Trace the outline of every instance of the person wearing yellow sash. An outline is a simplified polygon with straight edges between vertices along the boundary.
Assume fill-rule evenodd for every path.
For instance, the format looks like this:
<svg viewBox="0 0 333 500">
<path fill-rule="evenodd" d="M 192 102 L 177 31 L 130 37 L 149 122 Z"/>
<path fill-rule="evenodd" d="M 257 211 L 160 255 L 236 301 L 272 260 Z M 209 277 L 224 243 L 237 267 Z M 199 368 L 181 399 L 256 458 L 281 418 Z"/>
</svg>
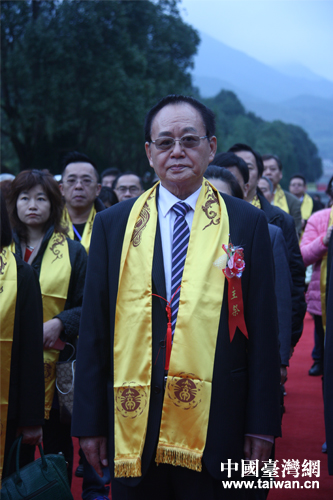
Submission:
<svg viewBox="0 0 333 500">
<path fill-rule="evenodd" d="M 78 152 L 71 152 L 66 155 L 62 162 L 62 179 L 60 185 L 60 189 L 64 198 L 65 204 L 62 221 L 63 226 L 67 228 L 67 233 L 69 238 L 80 242 L 84 247 L 88 254 L 94 220 L 97 213 L 106 208 L 98 197 L 101 189 L 98 172 L 94 163 L 88 156 Z"/>
<path fill-rule="evenodd" d="M 73 451 L 70 433 L 70 423 L 61 423 L 57 394 L 55 390 L 55 371 L 57 362 L 68 359 L 72 353 L 72 348 L 65 343 L 75 344 L 78 333 L 87 259 L 87 255 L 82 245 L 67 238 L 65 229 L 61 224 L 63 204 L 58 185 L 51 174 L 36 170 L 21 172 L 12 183 L 9 204 L 14 233 L 15 253 L 34 268 L 39 277 L 43 306 L 43 330 L 45 393 L 45 409 L 44 448 L 46 453 L 57 453 L 61 450 L 69 463 L 68 474 L 71 481 L 71 468 Z"/>
<path fill-rule="evenodd" d="M 286 242 L 288 253 L 288 260 L 292 281 L 292 324 L 291 351 L 293 351 L 302 334 L 303 328 L 303 322 L 306 310 L 306 305 L 304 296 L 305 292 L 305 269 L 299 246 L 293 218 L 287 213 L 278 207 L 271 204 L 263 194 L 258 185 L 263 175 L 264 167 L 261 155 L 255 150 L 248 145 L 240 143 L 236 143 L 228 151 L 243 159 L 247 165 L 249 170 L 249 176 L 247 177 L 243 170 L 236 166 L 239 172 L 244 178 L 244 182 L 248 182 L 248 188 L 246 197 L 246 201 L 263 211 L 266 217 L 268 223 L 281 228 Z"/>
<path fill-rule="evenodd" d="M 43 326 L 41 294 L 37 276 L 31 268 L 11 252 L 12 234 L 4 198 L 0 191 L 1 209 L 0 277 L 0 365 L 1 369 L 0 386 L 1 407 L 0 412 L 0 489 L 5 472 L 12 473 L 15 469 L 15 459 L 8 465 L 8 455 L 11 447 L 17 435 L 23 434 L 23 443 L 20 456 L 21 467 L 34 460 L 35 445 L 39 444 L 42 440 L 42 425 L 44 421 L 44 381 L 43 358 Z"/>
<path fill-rule="evenodd" d="M 297 233 L 299 236 L 301 233 L 302 227 L 301 204 L 299 200 L 293 195 L 287 191 L 283 190 L 280 184 L 280 182 L 283 176 L 282 169 L 282 163 L 279 157 L 276 155 L 267 154 L 262 156 L 264 168 L 263 175 L 264 175 L 272 180 L 274 188 L 274 198 L 272 204 L 280 208 L 291 215 L 294 220 Z"/>
<path fill-rule="evenodd" d="M 229 492 L 222 490 L 221 478 L 240 477 L 242 459 L 266 460 L 270 454 L 273 438 L 280 435 L 279 394 L 279 365 L 277 315 L 273 281 L 273 259 L 267 224 L 263 213 L 241 200 L 220 194 L 203 176 L 216 151 L 215 121 L 213 112 L 192 97 L 172 95 L 164 98 L 147 113 L 145 126 L 146 154 L 160 181 L 138 198 L 120 203 L 96 216 L 90 250 L 80 332 L 72 427 L 73 434 L 78 437 L 88 460 L 101 475 L 103 466 L 109 465 L 113 479 L 111 483 L 113 499 L 130 498 L 160 499 L 173 498 L 229 498 Z"/>
<path fill-rule="evenodd" d="M 298 198 L 301 203 L 302 226 L 302 230 L 304 230 L 307 221 L 311 215 L 313 213 L 325 207 L 319 202 L 308 195 L 306 191 L 307 189 L 306 180 L 304 176 L 299 174 L 295 174 L 290 178 L 289 185 L 289 190 L 291 194 Z"/>
</svg>

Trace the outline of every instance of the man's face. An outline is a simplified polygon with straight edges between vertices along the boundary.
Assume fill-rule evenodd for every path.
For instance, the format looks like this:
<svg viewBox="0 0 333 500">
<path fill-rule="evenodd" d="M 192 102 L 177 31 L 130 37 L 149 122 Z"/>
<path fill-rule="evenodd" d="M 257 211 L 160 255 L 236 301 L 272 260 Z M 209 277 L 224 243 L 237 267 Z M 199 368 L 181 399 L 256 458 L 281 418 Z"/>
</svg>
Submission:
<svg viewBox="0 0 333 500">
<path fill-rule="evenodd" d="M 234 176 L 237 180 L 243 192 L 244 198 L 245 199 L 247 195 L 249 187 L 249 183 L 245 183 L 242 175 L 239 170 L 236 166 L 232 166 L 230 167 L 226 167 Z"/>
<path fill-rule="evenodd" d="M 101 188 L 101 184 L 98 184 L 94 168 L 90 163 L 79 162 L 68 164 L 64 172 L 60 188 L 65 200 L 66 204 L 70 207 L 78 209 L 82 208 L 82 210 L 91 208 L 96 198 L 99 194 Z"/>
<path fill-rule="evenodd" d="M 115 189 L 114 189 L 118 198 L 119 202 L 123 201 L 127 199 L 134 198 L 144 193 L 141 187 L 139 178 L 135 175 L 122 175 L 118 180 Z"/>
<path fill-rule="evenodd" d="M 201 186 L 204 173 L 209 163 L 213 160 L 216 150 L 216 137 L 208 139 L 201 139 L 198 145 L 192 148 L 186 148 L 177 141 L 169 150 L 158 150 L 155 144 L 146 142 L 145 146 L 147 155 L 150 165 L 155 171 L 163 186 L 180 199 L 185 199 L 197 190 Z M 177 139 L 187 136 L 191 136 L 195 135 L 203 138 L 206 134 L 205 126 L 200 113 L 190 105 L 186 103 L 181 103 L 166 106 L 159 111 L 153 120 L 151 130 L 151 139 L 155 140 L 162 137 Z"/>
<path fill-rule="evenodd" d="M 301 178 L 294 178 L 290 181 L 289 188 L 290 193 L 291 193 L 297 197 L 300 198 L 303 196 L 304 196 L 306 190 L 306 186 L 304 182 Z"/>
<path fill-rule="evenodd" d="M 264 171 L 263 175 L 267 177 L 272 181 L 274 188 L 275 189 L 279 183 L 282 178 L 282 172 L 281 172 L 275 159 L 264 160 Z"/>
<path fill-rule="evenodd" d="M 103 177 L 102 182 L 102 186 L 112 187 L 113 181 L 115 180 L 116 176 L 114 175 L 107 175 Z"/>
<path fill-rule="evenodd" d="M 270 187 L 267 181 L 266 180 L 261 178 L 258 183 L 258 186 L 267 200 L 268 200 L 270 204 L 273 201 L 274 197 L 274 192 L 273 194 L 270 190 Z"/>
<path fill-rule="evenodd" d="M 248 185 L 247 198 L 251 198 L 250 202 L 256 193 L 256 189 L 259 179 L 259 175 L 256 160 L 254 155 L 249 151 L 238 151 L 234 153 L 234 154 L 243 159 L 247 165 L 249 170 L 249 180 Z"/>
</svg>

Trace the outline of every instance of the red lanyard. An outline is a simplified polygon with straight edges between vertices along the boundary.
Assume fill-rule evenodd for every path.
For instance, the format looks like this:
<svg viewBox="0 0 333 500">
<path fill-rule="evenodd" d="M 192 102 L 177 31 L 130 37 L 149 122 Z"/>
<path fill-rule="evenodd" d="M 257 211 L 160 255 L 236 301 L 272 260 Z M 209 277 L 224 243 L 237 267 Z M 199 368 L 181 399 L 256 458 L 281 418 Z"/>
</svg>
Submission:
<svg viewBox="0 0 333 500">
<path fill-rule="evenodd" d="M 172 329 L 171 318 L 172 314 L 171 309 L 171 303 L 173 299 L 180 288 L 181 284 L 174 293 L 169 302 L 163 297 L 156 294 L 151 294 L 167 302 L 166 308 L 167 317 L 168 319 L 166 337 L 166 352 L 165 367 L 165 371 L 168 371 L 170 362 L 172 343 Z"/>
</svg>

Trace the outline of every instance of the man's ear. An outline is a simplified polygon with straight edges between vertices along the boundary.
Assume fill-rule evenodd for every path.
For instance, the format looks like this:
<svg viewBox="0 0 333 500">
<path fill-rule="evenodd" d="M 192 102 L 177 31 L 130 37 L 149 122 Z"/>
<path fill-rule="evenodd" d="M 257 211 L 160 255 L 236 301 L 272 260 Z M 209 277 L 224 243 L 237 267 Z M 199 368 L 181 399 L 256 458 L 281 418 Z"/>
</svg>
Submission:
<svg viewBox="0 0 333 500">
<path fill-rule="evenodd" d="M 212 162 L 215 156 L 217 148 L 217 138 L 214 136 L 212 136 L 209 140 L 210 147 L 209 162 L 210 163 Z"/>
<path fill-rule="evenodd" d="M 149 142 L 145 142 L 145 148 L 146 154 L 151 168 L 152 167 L 153 169 L 153 165 L 151 151 L 150 144 Z"/>
<path fill-rule="evenodd" d="M 64 196 L 63 187 L 62 181 L 59 185 L 59 189 L 62 195 L 63 196 Z"/>
<path fill-rule="evenodd" d="M 99 196 L 101 190 L 101 186 L 102 187 L 100 183 L 99 185 L 98 183 L 97 188 L 96 194 L 97 192 L 96 196 Z"/>
</svg>

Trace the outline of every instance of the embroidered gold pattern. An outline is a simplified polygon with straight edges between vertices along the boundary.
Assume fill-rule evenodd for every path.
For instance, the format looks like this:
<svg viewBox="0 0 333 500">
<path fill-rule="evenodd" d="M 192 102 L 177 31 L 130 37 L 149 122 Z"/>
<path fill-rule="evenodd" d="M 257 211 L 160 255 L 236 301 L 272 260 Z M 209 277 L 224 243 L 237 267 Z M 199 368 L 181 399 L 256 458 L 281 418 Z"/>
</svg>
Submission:
<svg viewBox="0 0 333 500">
<path fill-rule="evenodd" d="M 6 251 L 4 248 L 0 256 L 0 274 L 3 275 L 4 273 L 4 269 L 7 264 L 7 262 L 4 262 L 4 259 L 6 259 Z"/>
<path fill-rule="evenodd" d="M 205 204 L 205 205 L 202 206 L 202 210 L 203 210 L 208 219 L 210 219 L 210 223 L 203 228 L 203 230 L 204 230 L 211 225 L 218 225 L 220 222 L 220 217 L 218 217 L 218 213 L 216 212 L 212 206 L 212 205 L 217 204 L 218 204 L 218 199 L 215 193 L 210 185 L 207 181 L 205 181 L 206 195 L 207 200 Z"/>
<path fill-rule="evenodd" d="M 256 194 L 253 199 L 251 203 L 254 206 L 260 209 L 261 209 L 261 205 L 258 195 Z"/>
<path fill-rule="evenodd" d="M 174 405 L 181 408 L 185 410 L 190 410 L 196 408 L 201 402 L 200 396 L 200 392 L 203 384 L 194 373 L 186 374 L 185 372 L 181 372 L 170 379 L 168 379 L 166 390 L 167 397 L 172 401 Z"/>
<path fill-rule="evenodd" d="M 134 247 L 138 247 L 141 241 L 142 233 L 143 231 L 146 227 L 149 221 L 150 217 L 150 208 L 148 204 L 148 202 L 154 195 L 153 193 L 148 199 L 144 205 L 141 211 L 138 219 L 135 225 L 132 236 L 131 241 L 132 242 Z"/>
<path fill-rule="evenodd" d="M 59 246 L 63 246 L 66 239 L 65 235 L 61 233 L 57 233 L 57 234 L 54 239 L 54 242 L 50 248 L 51 252 L 55 255 L 55 259 L 52 261 L 52 265 L 57 259 L 61 259 L 63 258 L 63 254 L 61 249 L 55 247 Z"/>
<path fill-rule="evenodd" d="M 127 383 L 129 384 L 124 383 L 123 386 L 118 389 L 116 395 L 116 409 L 124 418 L 128 418 L 133 419 L 141 415 L 144 411 L 147 405 L 148 399 L 147 391 L 141 386 L 136 386 L 134 382 Z"/>
</svg>

